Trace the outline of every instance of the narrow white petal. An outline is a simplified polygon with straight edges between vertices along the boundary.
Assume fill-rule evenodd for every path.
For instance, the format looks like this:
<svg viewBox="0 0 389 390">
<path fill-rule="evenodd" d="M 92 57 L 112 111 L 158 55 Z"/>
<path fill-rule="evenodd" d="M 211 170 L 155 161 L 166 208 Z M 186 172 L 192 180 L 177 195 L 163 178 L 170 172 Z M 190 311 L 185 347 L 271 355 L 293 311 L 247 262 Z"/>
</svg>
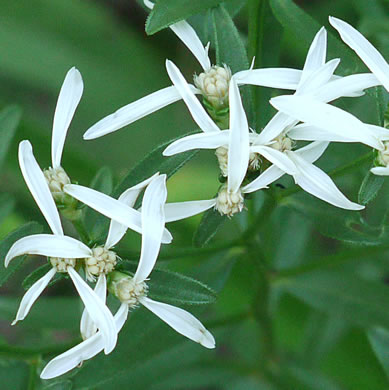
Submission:
<svg viewBox="0 0 389 390">
<path fill-rule="evenodd" d="M 316 161 L 320 158 L 327 148 L 329 144 L 329 142 L 320 142 L 316 141 L 309 144 L 299 149 L 294 151 L 295 154 L 297 154 L 306 160 L 307 162 L 312 163 Z"/>
<path fill-rule="evenodd" d="M 339 19 L 333 17 L 329 17 L 329 21 L 334 28 L 338 30 L 343 41 L 354 50 L 361 59 L 371 71 L 381 82 L 384 87 L 389 91 L 389 65 L 382 55 L 378 51 L 365 37 L 349 24 Z"/>
<path fill-rule="evenodd" d="M 19 164 L 25 181 L 33 197 L 41 211 L 54 234 L 63 235 L 63 230 L 61 224 L 59 215 L 53 198 L 43 173 L 34 157 L 30 142 L 25 140 L 19 144 Z"/>
<path fill-rule="evenodd" d="M 65 185 L 63 190 L 67 193 L 95 210 L 109 218 L 114 220 L 130 229 L 142 234 L 142 224 L 140 212 L 107 195 L 92 189 L 78 185 Z M 165 230 L 164 235 L 164 242 L 171 242 L 171 236 L 169 232 Z"/>
<path fill-rule="evenodd" d="M 86 131 L 83 137 L 86 140 L 94 139 L 113 132 L 134 122 L 152 113 L 181 99 L 181 96 L 175 86 L 170 86 L 155 92 L 140 99 L 121 108 L 112 114 L 102 119 Z M 199 93 L 199 91 L 190 84 L 188 87 L 192 93 Z"/>
<path fill-rule="evenodd" d="M 166 148 L 163 152 L 163 156 L 169 156 L 184 152 L 189 150 L 200 149 L 215 149 L 222 146 L 227 146 L 229 142 L 230 132 L 229 130 L 224 130 L 219 132 L 212 132 L 196 134 L 191 135 L 187 136 L 175 141 Z"/>
<path fill-rule="evenodd" d="M 369 124 L 365 124 L 366 128 L 367 126 L 367 131 L 373 136 L 378 138 L 382 141 L 388 141 L 389 139 L 389 129 L 379 126 Z"/>
<path fill-rule="evenodd" d="M 284 153 L 270 147 L 266 146 L 252 146 L 250 150 L 253 152 L 259 153 L 272 163 L 277 166 L 283 171 L 291 175 L 296 173 L 296 168 L 294 162 Z"/>
<path fill-rule="evenodd" d="M 230 81 L 229 91 L 230 113 L 230 132 L 228 152 L 228 191 L 234 193 L 238 190 L 246 174 L 249 162 L 250 146 L 248 121 L 244 109 L 237 84 L 233 78 Z"/>
<path fill-rule="evenodd" d="M 68 267 L 68 273 L 72 280 L 77 290 L 79 295 L 82 300 L 89 315 L 102 333 L 104 341 L 104 349 L 106 354 L 110 353 L 115 347 L 117 340 L 117 332 L 115 323 L 112 314 L 105 304 L 80 276 L 72 267 Z"/>
<path fill-rule="evenodd" d="M 258 190 L 268 188 L 268 185 L 279 179 L 279 178 L 286 173 L 277 167 L 278 166 L 273 165 L 268 168 L 260 175 L 254 180 L 250 183 L 242 188 L 243 193 L 249 193 L 254 192 Z"/>
<path fill-rule="evenodd" d="M 119 201 L 132 208 L 133 208 L 137 199 L 142 190 L 160 173 L 156 173 L 156 174 L 132 187 L 123 192 L 119 197 L 118 200 Z M 114 220 L 111 220 L 106 242 L 104 246 L 108 249 L 116 245 L 121 239 L 127 231 L 127 226 L 123 225 L 119 223 Z"/>
<path fill-rule="evenodd" d="M 355 140 L 355 142 L 360 142 L 377 149 L 381 150 L 383 147 L 382 143 L 376 138 L 372 136 L 361 121 L 351 114 L 336 107 L 312 99 L 307 97 L 297 96 L 280 96 L 270 100 L 271 104 L 279 110 L 294 118 L 311 125 L 327 130 L 332 133 L 341 129 L 341 135 Z"/>
<path fill-rule="evenodd" d="M 341 135 L 341 128 L 339 132 L 333 133 L 327 130 L 304 123 L 294 127 L 288 131 L 288 136 L 295 140 L 318 141 L 343 142 L 354 142 L 356 140 L 345 137 Z"/>
<path fill-rule="evenodd" d="M 162 235 L 165 223 L 164 206 L 167 198 L 166 179 L 166 175 L 161 175 L 153 180 L 148 186 L 145 191 L 142 204 L 142 225 L 143 229 L 142 236 L 142 244 L 139 264 L 134 276 L 134 281 L 141 282 L 147 278 L 151 272 L 154 266 L 158 256 L 161 244 Z"/>
<path fill-rule="evenodd" d="M 253 143 L 255 145 L 260 145 L 267 144 L 273 140 L 283 132 L 287 127 L 297 124 L 298 121 L 285 114 L 281 112 L 277 112 L 261 132 L 256 138 Z"/>
<path fill-rule="evenodd" d="M 172 61 L 168 60 L 166 62 L 166 68 L 170 78 L 173 84 L 174 84 L 188 108 L 194 120 L 198 125 L 202 131 L 207 132 L 216 132 L 221 131 L 216 124 L 215 124 L 194 94 L 190 89 L 188 84 L 183 76 L 180 71 Z"/>
<path fill-rule="evenodd" d="M 74 66 L 67 73 L 59 94 L 53 121 L 52 142 L 52 164 L 53 168 L 57 168 L 61 166 L 61 160 L 64 143 L 69 126 L 82 95 L 83 91 L 83 81 L 80 73 Z"/>
<path fill-rule="evenodd" d="M 211 333 L 203 326 L 201 322 L 188 312 L 180 308 L 152 300 L 144 296 L 139 302 L 152 312 L 176 331 L 181 334 L 207 348 L 211 349 L 215 348 L 215 340 Z"/>
<path fill-rule="evenodd" d="M 203 45 L 194 29 L 189 25 L 190 24 L 183 20 L 169 26 L 170 28 L 178 37 L 188 48 L 192 53 L 198 61 L 204 70 L 204 71 L 208 70 L 211 66 L 210 60 L 208 56 L 208 51 Z"/>
<path fill-rule="evenodd" d="M 233 77 L 238 85 L 244 85 L 246 84 L 260 86 L 283 89 L 292 90 L 296 90 L 300 81 L 302 73 L 301 70 L 285 68 L 266 68 L 262 69 L 252 69 L 240 71 L 234 74 Z"/>
<path fill-rule="evenodd" d="M 47 234 L 37 234 L 24 237 L 15 242 L 7 253 L 5 260 L 5 266 L 7 267 L 9 263 L 13 258 L 26 254 L 37 255 L 41 255 L 49 257 L 74 258 L 85 258 L 91 256 L 91 249 L 81 242 L 80 241 L 68 236 L 59 236 Z"/>
<path fill-rule="evenodd" d="M 96 333 L 96 334 L 67 351 L 51 360 L 43 369 L 40 376 L 43 379 L 50 379 L 62 375 L 76 367 L 85 360 L 87 360 L 95 356 L 104 349 L 104 340 L 100 331 Z M 128 307 L 126 304 L 122 304 L 119 309 L 114 318 L 117 332 L 119 333 L 126 320 L 128 312 Z"/>
<path fill-rule="evenodd" d="M 165 223 L 181 220 L 198 214 L 212 207 L 216 204 L 216 199 L 210 199 L 212 200 L 189 201 L 185 202 L 169 203 L 165 204 L 164 208 L 165 216 Z"/>
<path fill-rule="evenodd" d="M 297 154 L 290 152 L 288 153 L 294 161 L 300 172 L 294 176 L 295 181 L 302 189 L 318 198 L 323 200 L 337 207 L 350 210 L 362 210 L 364 207 L 349 200 L 342 194 L 328 175 L 320 169 L 312 164 L 306 161 Z"/>
<path fill-rule="evenodd" d="M 13 326 L 19 321 L 23 320 L 29 312 L 32 306 L 54 276 L 56 271 L 53 267 L 49 272 L 33 284 L 27 291 L 24 295 L 21 302 L 15 319 L 12 323 Z"/>
<path fill-rule="evenodd" d="M 153 9 L 154 5 L 154 3 L 152 3 L 152 2 L 148 0 L 144 0 L 144 2 L 145 6 L 149 8 L 149 9 Z"/>
<path fill-rule="evenodd" d="M 389 176 L 389 166 L 387 167 L 374 167 L 370 169 L 370 173 L 371 172 L 376 175 L 381 176 Z"/>
<path fill-rule="evenodd" d="M 93 336 L 97 331 L 97 327 L 89 315 L 86 309 L 84 308 L 81 319 L 80 324 L 80 332 L 83 339 L 87 339 Z M 99 298 L 105 303 L 106 301 L 107 286 L 106 282 L 106 278 L 105 274 L 101 274 L 99 277 L 94 289 L 94 291 Z"/>
<path fill-rule="evenodd" d="M 334 79 L 314 91 L 312 91 L 312 95 L 318 100 L 325 102 L 330 102 L 344 96 L 346 97 L 349 96 L 360 96 L 364 94 L 360 92 L 365 89 L 380 85 L 381 84 L 377 77 L 369 73 L 363 74 L 356 74 Z"/>
</svg>

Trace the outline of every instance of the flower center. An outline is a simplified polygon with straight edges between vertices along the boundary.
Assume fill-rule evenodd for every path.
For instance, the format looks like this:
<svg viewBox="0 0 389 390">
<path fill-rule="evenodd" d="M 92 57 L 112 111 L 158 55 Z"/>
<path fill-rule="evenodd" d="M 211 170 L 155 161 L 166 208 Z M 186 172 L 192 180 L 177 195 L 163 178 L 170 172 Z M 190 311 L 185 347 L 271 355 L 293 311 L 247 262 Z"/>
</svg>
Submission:
<svg viewBox="0 0 389 390">
<path fill-rule="evenodd" d="M 384 146 L 385 146 L 384 150 L 378 152 L 378 161 L 380 165 L 384 166 L 388 166 L 389 164 L 389 142 L 384 142 Z"/>
<path fill-rule="evenodd" d="M 68 176 L 62 167 L 56 168 L 51 168 L 51 167 L 43 171 L 47 182 L 52 193 L 54 198 L 57 200 L 56 197 L 63 193 L 63 189 L 64 185 L 69 184 L 71 183 L 69 178 Z"/>
<path fill-rule="evenodd" d="M 113 271 L 117 262 L 116 257 L 117 259 L 116 253 L 107 249 L 103 247 L 96 247 L 92 249 L 92 256 L 85 259 L 86 272 L 88 280 L 94 281 L 96 276 L 103 274 L 107 274 Z"/>
<path fill-rule="evenodd" d="M 219 212 L 222 215 L 232 216 L 234 214 L 242 211 L 244 203 L 244 199 L 240 189 L 237 192 L 233 193 L 228 192 L 227 185 L 223 185 L 220 190 L 217 198 L 215 207 Z"/>
<path fill-rule="evenodd" d="M 282 134 L 275 138 L 273 143 L 269 145 L 271 147 L 281 152 L 289 151 L 293 149 L 294 144 L 293 140 L 288 137 L 288 136 Z"/>
<path fill-rule="evenodd" d="M 228 94 L 229 84 L 231 77 L 231 71 L 228 66 L 224 65 L 224 67 L 214 65 L 208 70 L 204 72 L 197 76 L 196 74 L 194 77 L 194 82 L 197 88 L 200 89 L 202 93 L 210 103 L 214 106 L 220 107 L 226 105 L 228 101 Z"/>
<path fill-rule="evenodd" d="M 52 265 L 56 270 L 58 272 L 63 272 L 61 273 L 67 272 L 67 268 L 70 267 L 75 267 L 76 263 L 76 259 L 62 258 L 55 257 L 51 257 L 50 260 L 50 261 Z"/>
<path fill-rule="evenodd" d="M 248 169 L 252 171 L 255 171 L 259 169 L 260 167 L 261 162 L 261 158 L 260 154 L 255 152 L 251 152 L 249 155 L 249 164 Z"/>
<path fill-rule="evenodd" d="M 128 304 L 129 308 L 136 307 L 139 303 L 139 299 L 147 295 L 148 289 L 148 285 L 144 282 L 140 282 L 136 283 L 132 277 L 128 276 L 122 278 L 118 281 L 114 283 L 114 288 L 115 294 L 122 303 Z"/>
<path fill-rule="evenodd" d="M 228 148 L 224 147 L 220 147 L 216 149 L 215 154 L 217 157 L 219 164 L 220 169 L 223 176 L 226 177 L 228 174 Z"/>
</svg>

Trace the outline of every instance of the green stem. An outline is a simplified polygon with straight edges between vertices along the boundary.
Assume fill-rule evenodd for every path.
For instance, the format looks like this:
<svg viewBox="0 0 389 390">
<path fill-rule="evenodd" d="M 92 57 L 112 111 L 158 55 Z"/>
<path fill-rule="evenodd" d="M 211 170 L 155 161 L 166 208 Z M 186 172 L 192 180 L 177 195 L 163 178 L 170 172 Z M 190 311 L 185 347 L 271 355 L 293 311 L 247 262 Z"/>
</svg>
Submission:
<svg viewBox="0 0 389 390">
<path fill-rule="evenodd" d="M 40 356 L 36 356 L 35 358 L 30 361 L 30 364 L 29 377 L 27 390 L 35 390 L 37 381 L 37 369 L 39 365 L 41 358 Z"/>
<path fill-rule="evenodd" d="M 361 164 L 372 159 L 373 155 L 371 151 L 369 151 L 369 152 L 363 155 L 356 160 L 350 163 L 346 164 L 331 171 L 327 174 L 331 177 L 337 177 L 342 175 L 350 171 L 351 171 L 357 167 Z M 302 190 L 302 188 L 296 185 L 291 188 L 284 190 L 279 196 L 280 199 L 287 197 L 298 192 Z"/>
</svg>

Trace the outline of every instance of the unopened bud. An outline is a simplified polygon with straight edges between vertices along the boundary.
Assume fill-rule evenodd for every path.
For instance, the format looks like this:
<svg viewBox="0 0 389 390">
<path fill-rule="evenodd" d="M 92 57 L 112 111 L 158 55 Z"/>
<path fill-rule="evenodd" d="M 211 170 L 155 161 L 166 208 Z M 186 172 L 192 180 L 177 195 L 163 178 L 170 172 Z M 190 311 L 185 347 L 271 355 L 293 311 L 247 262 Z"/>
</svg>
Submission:
<svg viewBox="0 0 389 390">
<path fill-rule="evenodd" d="M 107 274 L 113 271 L 117 262 L 115 252 L 109 250 L 103 247 L 96 247 L 92 249 L 92 256 L 85 259 L 85 263 L 86 273 L 88 280 L 94 281 L 96 276 L 103 274 Z"/>
<path fill-rule="evenodd" d="M 228 149 L 225 147 L 220 147 L 216 149 L 215 154 L 216 155 L 218 159 L 219 165 L 222 175 L 226 177 L 228 174 Z"/>
</svg>

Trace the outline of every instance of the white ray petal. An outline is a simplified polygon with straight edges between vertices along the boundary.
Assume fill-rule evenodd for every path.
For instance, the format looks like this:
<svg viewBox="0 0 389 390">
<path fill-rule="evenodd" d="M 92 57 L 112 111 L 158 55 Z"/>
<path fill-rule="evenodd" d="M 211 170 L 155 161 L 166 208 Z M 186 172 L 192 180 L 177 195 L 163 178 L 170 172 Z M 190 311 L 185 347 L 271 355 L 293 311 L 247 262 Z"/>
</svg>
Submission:
<svg viewBox="0 0 389 390">
<path fill-rule="evenodd" d="M 374 167 L 370 169 L 370 172 L 376 175 L 381 176 L 389 176 L 389 166 L 387 167 Z"/>
<path fill-rule="evenodd" d="M 54 276 L 57 271 L 53 268 L 30 287 L 24 295 L 21 302 L 17 312 L 15 320 L 13 321 L 11 325 L 15 325 L 19 321 L 23 320 L 26 317 L 34 303 L 46 287 Z"/>
<path fill-rule="evenodd" d="M 279 110 L 296 119 L 311 125 L 319 127 L 334 133 L 338 130 L 342 129 L 341 135 L 355 140 L 355 142 L 360 142 L 379 150 L 383 149 L 382 143 L 376 138 L 372 136 L 361 121 L 349 113 L 334 106 L 310 99 L 312 98 L 298 96 L 280 96 L 270 100 L 271 104 Z"/>
<path fill-rule="evenodd" d="M 325 151 L 329 145 L 329 142 L 320 142 L 316 141 L 309 144 L 299 149 L 294 151 L 295 154 L 297 154 L 306 160 L 307 162 L 312 163 L 318 160 L 322 155 Z"/>
<path fill-rule="evenodd" d="M 330 102 L 344 96 L 361 96 L 361 92 L 365 89 L 380 85 L 381 84 L 377 77 L 369 73 L 363 74 L 356 74 L 334 79 L 314 91 L 312 91 L 312 95 L 318 100 L 325 102 Z"/>
<path fill-rule="evenodd" d="M 301 157 L 299 155 L 292 152 L 287 152 L 294 161 L 300 172 L 294 176 L 295 181 L 302 189 L 318 198 L 323 200 L 337 207 L 350 210 L 362 210 L 364 207 L 349 200 L 342 194 L 328 175 L 320 169 L 312 164 L 306 161 Z"/>
<path fill-rule="evenodd" d="M 242 188 L 242 193 L 250 193 L 254 192 L 258 190 L 267 188 L 272 183 L 277 180 L 286 173 L 277 167 L 278 166 L 273 165 L 268 168 L 260 175 L 254 180 Z"/>
<path fill-rule="evenodd" d="M 238 87 L 233 77 L 230 82 L 229 91 L 230 113 L 230 132 L 228 152 L 228 191 L 231 193 L 235 193 L 239 188 L 246 174 L 248 168 L 250 149 L 249 130 L 247 118 L 243 106 Z"/>
<path fill-rule="evenodd" d="M 59 236 L 47 234 L 36 234 L 21 238 L 12 245 L 5 258 L 5 266 L 7 267 L 9 263 L 13 258 L 26 254 L 37 255 L 41 255 L 49 257 L 74 258 L 83 258 L 90 257 L 92 253 L 90 248 L 81 242 L 69 236 Z"/>
<path fill-rule="evenodd" d="M 330 131 L 304 123 L 294 127 L 288 131 L 288 136 L 292 139 L 296 140 L 317 141 L 343 142 L 354 142 L 356 140 L 345 137 L 340 134 L 340 131 L 336 133 L 331 133 Z"/>
<path fill-rule="evenodd" d="M 87 360 L 95 356 L 104 349 L 104 340 L 100 331 L 96 333 L 96 334 L 67 351 L 51 360 L 43 369 L 40 376 L 43 379 L 50 379 L 62 375 L 76 367 L 85 360 Z M 126 304 L 122 304 L 119 309 L 114 318 L 117 331 L 118 333 L 120 331 L 126 320 L 128 312 L 128 307 Z"/>
<path fill-rule="evenodd" d="M 177 101 L 183 99 L 175 86 L 170 86 L 155 92 L 127 105 L 119 109 L 115 112 L 100 120 L 86 131 L 83 137 L 86 140 L 94 139 L 113 132 L 134 122 Z M 193 93 L 200 93 L 196 88 L 189 84 L 188 88 Z"/>
<path fill-rule="evenodd" d="M 163 152 L 163 156 L 169 156 L 184 152 L 189 150 L 200 149 L 215 149 L 222 146 L 227 146 L 229 142 L 230 132 L 229 130 L 225 130 L 218 132 L 212 132 L 196 134 L 190 135 L 177 140 L 170 144 Z"/>
<path fill-rule="evenodd" d="M 81 335 L 84 340 L 89 338 L 93 336 L 97 331 L 97 327 L 89 315 L 86 309 L 84 308 L 81 319 L 80 324 L 80 331 Z M 107 286 L 105 274 L 101 274 L 99 277 L 94 289 L 94 291 L 99 298 L 105 303 L 106 301 Z"/>
<path fill-rule="evenodd" d="M 43 173 L 35 159 L 30 142 L 25 140 L 19 144 L 19 164 L 25 181 L 34 199 L 54 234 L 63 235 L 63 231 L 59 215 L 53 198 Z"/>
<path fill-rule="evenodd" d="M 382 141 L 388 141 L 389 139 L 389 129 L 379 126 L 369 124 L 365 124 L 366 128 L 367 126 L 367 130 L 372 136 L 376 137 Z"/>
<path fill-rule="evenodd" d="M 255 152 L 260 154 L 266 158 L 269 161 L 280 168 L 283 171 L 291 175 L 296 173 L 296 169 L 295 165 L 291 159 L 284 153 L 270 147 L 266 146 L 253 146 L 250 148 L 251 152 Z"/>
<path fill-rule="evenodd" d="M 117 339 L 117 332 L 115 323 L 112 314 L 105 304 L 80 276 L 72 267 L 68 267 L 68 273 L 72 280 L 77 290 L 79 295 L 82 300 L 89 315 L 103 335 L 104 343 L 104 350 L 106 354 L 110 353 L 116 345 Z"/>
<path fill-rule="evenodd" d="M 134 282 L 143 282 L 150 274 L 154 266 L 158 256 L 161 244 L 162 235 L 165 223 L 164 206 L 167 198 L 166 179 L 166 175 L 161 175 L 153 180 L 148 186 L 145 191 L 142 204 L 142 226 L 143 228 L 141 253 L 138 266 L 134 276 Z"/>
<path fill-rule="evenodd" d="M 83 81 L 80 73 L 74 66 L 67 73 L 59 94 L 53 121 L 52 142 L 52 146 L 51 150 L 52 156 L 52 167 L 57 168 L 61 166 L 61 159 L 65 140 L 68 129 L 83 92 Z"/>
<path fill-rule="evenodd" d="M 246 84 L 260 86 L 283 89 L 292 90 L 296 90 L 300 81 L 302 73 L 301 70 L 285 68 L 266 68 L 262 69 L 252 69 L 240 71 L 234 74 L 233 77 L 238 85 L 244 85 Z"/>
<path fill-rule="evenodd" d="M 209 349 L 215 348 L 215 340 L 211 333 L 190 313 L 182 309 L 177 307 L 152 300 L 146 297 L 140 298 L 140 303 L 152 312 L 171 327 L 179 333 Z"/>
<path fill-rule="evenodd" d="M 130 229 L 142 234 L 142 224 L 140 212 L 109 196 L 92 189 L 78 185 L 64 185 L 64 192 L 65 192 L 107 217 L 114 220 Z M 162 241 L 167 243 L 171 242 L 171 235 L 166 229 Z"/>
<path fill-rule="evenodd" d="M 378 51 L 365 37 L 349 24 L 339 19 L 330 16 L 329 21 L 334 28 L 338 30 L 342 39 L 348 46 L 352 48 L 371 71 L 381 82 L 388 92 L 389 90 L 389 65 L 382 55 Z"/>
<path fill-rule="evenodd" d="M 216 204 L 216 199 L 209 199 L 211 200 L 189 201 L 185 202 L 169 203 L 165 204 L 164 210 L 165 214 L 165 223 L 181 220 L 196 215 L 205 211 L 212 207 Z"/>
<path fill-rule="evenodd" d="M 220 130 L 210 117 L 199 101 L 191 90 L 188 84 L 183 76 L 180 71 L 172 61 L 166 59 L 166 68 L 169 76 L 173 84 L 174 84 L 188 108 L 194 120 L 198 125 L 202 131 L 207 132 L 216 132 L 220 131 Z"/>
<path fill-rule="evenodd" d="M 118 200 L 119 201 L 132 208 L 133 208 L 137 199 L 142 190 L 160 173 L 156 173 L 156 174 L 132 187 L 123 192 L 119 197 Z M 127 226 L 121 224 L 113 220 L 111 220 L 106 242 L 104 246 L 108 249 L 116 245 L 123 237 L 127 230 Z"/>
</svg>

